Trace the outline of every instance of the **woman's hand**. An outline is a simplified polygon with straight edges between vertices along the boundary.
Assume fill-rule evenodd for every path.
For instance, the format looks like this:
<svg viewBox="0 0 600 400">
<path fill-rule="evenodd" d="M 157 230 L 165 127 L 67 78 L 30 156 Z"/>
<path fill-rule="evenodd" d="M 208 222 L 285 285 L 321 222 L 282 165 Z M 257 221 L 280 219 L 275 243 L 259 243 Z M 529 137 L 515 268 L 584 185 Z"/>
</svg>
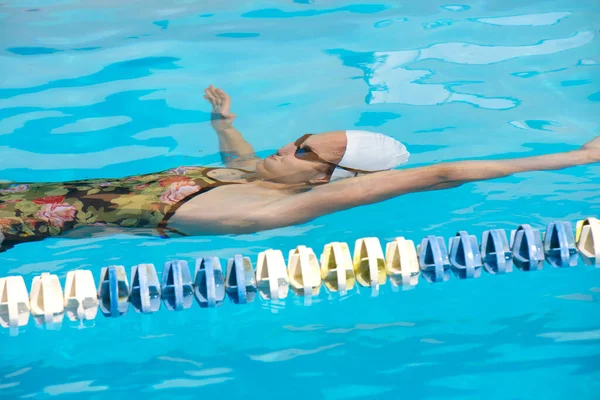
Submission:
<svg viewBox="0 0 600 400">
<path fill-rule="evenodd" d="M 216 131 L 222 131 L 231 128 L 236 115 L 230 112 L 231 100 L 229 96 L 222 90 L 211 85 L 205 89 L 205 94 L 203 97 L 211 103 L 212 109 L 211 124 Z"/>
</svg>

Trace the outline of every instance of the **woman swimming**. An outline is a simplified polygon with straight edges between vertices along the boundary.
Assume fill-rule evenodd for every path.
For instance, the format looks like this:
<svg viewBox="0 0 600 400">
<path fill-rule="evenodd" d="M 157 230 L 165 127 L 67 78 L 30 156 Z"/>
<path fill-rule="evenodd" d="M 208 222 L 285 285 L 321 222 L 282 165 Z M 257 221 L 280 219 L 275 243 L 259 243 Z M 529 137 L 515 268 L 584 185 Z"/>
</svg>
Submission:
<svg viewBox="0 0 600 400">
<path fill-rule="evenodd" d="M 86 228 L 109 230 L 117 229 L 139 234 L 159 233 L 164 236 L 172 235 L 241 234 L 304 223 L 320 216 L 362 205 L 378 202 L 408 193 L 453 188 L 468 182 L 504 177 L 520 172 L 561 169 L 600 161 L 600 137 L 595 138 L 577 150 L 540 156 L 501 160 L 448 162 L 422 167 L 392 170 L 397 166 L 406 162 L 410 156 L 404 145 L 393 138 L 377 133 L 358 131 L 334 131 L 317 134 L 306 134 L 264 159 L 257 157 L 252 147 L 233 126 L 235 115 L 230 112 L 231 100 L 225 92 L 210 85 L 204 97 L 212 104 L 212 126 L 217 134 L 225 168 L 181 167 L 161 172 L 116 179 L 99 179 L 54 183 L 0 183 L 0 252 L 22 242 L 35 241 L 54 236 L 84 236 L 90 232 Z"/>
</svg>

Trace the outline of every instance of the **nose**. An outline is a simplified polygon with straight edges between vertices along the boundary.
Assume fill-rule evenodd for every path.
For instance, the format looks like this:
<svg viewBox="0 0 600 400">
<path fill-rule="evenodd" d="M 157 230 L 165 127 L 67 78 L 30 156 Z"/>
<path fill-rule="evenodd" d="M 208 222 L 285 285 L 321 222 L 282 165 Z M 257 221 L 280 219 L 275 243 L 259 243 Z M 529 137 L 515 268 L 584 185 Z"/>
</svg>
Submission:
<svg viewBox="0 0 600 400">
<path fill-rule="evenodd" d="M 294 144 L 293 143 L 289 143 L 284 146 L 278 149 L 277 152 L 278 155 L 283 156 L 295 152 L 296 148 Z"/>
</svg>

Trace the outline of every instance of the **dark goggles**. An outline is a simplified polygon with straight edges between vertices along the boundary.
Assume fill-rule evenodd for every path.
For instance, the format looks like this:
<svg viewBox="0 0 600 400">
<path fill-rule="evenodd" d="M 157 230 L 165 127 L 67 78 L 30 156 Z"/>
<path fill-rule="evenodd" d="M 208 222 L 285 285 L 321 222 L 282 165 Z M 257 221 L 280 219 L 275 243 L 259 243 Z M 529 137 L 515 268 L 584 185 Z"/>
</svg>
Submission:
<svg viewBox="0 0 600 400">
<path fill-rule="evenodd" d="M 303 147 L 304 142 L 313 134 L 304 134 L 293 143 L 296 147 L 295 157 L 299 159 L 307 161 L 320 162 L 335 166 L 335 164 L 323 159 L 309 147 L 305 146 Z"/>
<path fill-rule="evenodd" d="M 327 164 L 331 166 L 343 169 L 351 172 L 356 174 L 364 171 L 343 167 L 322 158 L 313 150 L 309 147 L 303 145 L 306 140 L 314 134 L 304 134 L 293 143 L 296 147 L 295 157 L 302 160 L 315 162 L 319 162 Z"/>
</svg>

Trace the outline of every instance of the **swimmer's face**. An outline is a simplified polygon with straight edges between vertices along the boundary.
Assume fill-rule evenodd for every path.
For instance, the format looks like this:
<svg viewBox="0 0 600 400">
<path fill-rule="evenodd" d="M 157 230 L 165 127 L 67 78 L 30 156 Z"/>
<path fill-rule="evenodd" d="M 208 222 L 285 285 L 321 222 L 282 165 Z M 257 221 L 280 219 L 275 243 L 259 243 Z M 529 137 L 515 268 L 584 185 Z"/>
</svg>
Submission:
<svg viewBox="0 0 600 400">
<path fill-rule="evenodd" d="M 336 164 L 340 162 L 346 149 L 346 136 L 345 131 L 332 131 L 319 134 L 309 135 L 304 135 L 293 142 L 289 143 L 282 147 L 274 154 L 261 161 L 257 164 L 257 170 L 263 178 L 276 182 L 290 184 L 296 184 L 303 183 L 316 184 L 328 182 L 332 171 Z"/>
</svg>

